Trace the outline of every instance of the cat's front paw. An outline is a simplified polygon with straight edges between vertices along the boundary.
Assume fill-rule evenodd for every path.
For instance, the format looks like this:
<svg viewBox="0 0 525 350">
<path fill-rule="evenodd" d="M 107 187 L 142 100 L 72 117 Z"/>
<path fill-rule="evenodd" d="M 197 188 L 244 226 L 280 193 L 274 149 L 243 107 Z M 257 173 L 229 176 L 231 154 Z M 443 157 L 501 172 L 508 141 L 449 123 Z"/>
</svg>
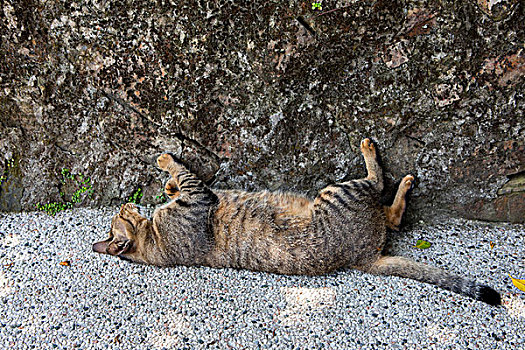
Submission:
<svg viewBox="0 0 525 350">
<path fill-rule="evenodd" d="M 173 199 L 178 196 L 180 192 L 179 193 L 178 187 L 174 179 L 172 178 L 171 178 L 166 182 L 165 187 L 165 192 L 170 199 Z"/>
<path fill-rule="evenodd" d="M 160 168 L 161 169 L 167 171 L 170 164 L 174 163 L 175 162 L 173 158 L 170 154 L 166 153 L 164 153 L 157 158 L 157 163 Z"/>
<path fill-rule="evenodd" d="M 368 138 L 365 138 L 361 143 L 360 149 L 366 159 L 368 157 L 375 158 L 376 156 L 376 151 L 374 143 Z"/>
<path fill-rule="evenodd" d="M 133 203 L 127 203 L 123 205 L 122 206 L 120 210 L 120 215 L 125 217 L 128 216 L 133 213 L 138 213 L 138 209 L 136 205 Z"/>
</svg>

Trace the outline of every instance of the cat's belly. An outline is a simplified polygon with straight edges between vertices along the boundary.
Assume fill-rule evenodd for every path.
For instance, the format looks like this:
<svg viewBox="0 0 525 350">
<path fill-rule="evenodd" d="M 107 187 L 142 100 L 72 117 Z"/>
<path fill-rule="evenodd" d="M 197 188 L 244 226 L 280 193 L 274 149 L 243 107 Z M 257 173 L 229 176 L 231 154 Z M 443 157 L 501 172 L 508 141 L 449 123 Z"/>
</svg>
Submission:
<svg viewBox="0 0 525 350">
<path fill-rule="evenodd" d="M 253 207 L 248 205 L 238 207 L 234 210 L 222 211 L 220 206 L 213 224 L 215 243 L 214 247 L 206 259 L 206 264 L 213 267 L 230 267 L 284 274 L 298 274 L 315 275 L 328 273 L 339 268 L 364 264 L 377 258 L 384 244 L 385 226 L 367 218 L 345 217 L 332 217 L 319 220 L 314 214 L 304 215 L 276 216 L 272 208 Z"/>
</svg>

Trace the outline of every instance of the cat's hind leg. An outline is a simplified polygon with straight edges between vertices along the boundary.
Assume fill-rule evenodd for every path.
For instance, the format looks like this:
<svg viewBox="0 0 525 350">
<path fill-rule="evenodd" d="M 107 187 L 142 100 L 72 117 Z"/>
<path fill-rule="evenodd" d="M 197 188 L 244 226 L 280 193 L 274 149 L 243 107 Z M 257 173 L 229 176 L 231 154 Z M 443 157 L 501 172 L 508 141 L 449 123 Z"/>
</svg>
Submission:
<svg viewBox="0 0 525 350">
<path fill-rule="evenodd" d="M 364 158 L 367 171 L 367 177 L 364 179 L 372 182 L 378 191 L 382 191 L 383 187 L 383 179 L 382 170 L 378 162 L 377 157 L 376 149 L 374 144 L 369 138 L 365 138 L 361 143 L 360 148 Z"/>
<path fill-rule="evenodd" d="M 383 188 L 383 181 L 382 170 L 378 162 L 376 150 L 374 143 L 369 138 L 365 138 L 361 143 L 360 148 L 365 161 L 367 172 L 367 177 L 362 179 L 357 179 L 331 185 L 320 191 L 314 203 L 315 204 L 325 201 L 330 201 L 334 198 L 345 206 L 351 201 L 357 203 L 365 199 L 378 196 Z"/>
<path fill-rule="evenodd" d="M 364 158 L 367 171 L 367 177 L 348 181 L 329 186 L 326 190 L 330 193 L 333 188 L 337 188 L 342 189 L 346 196 L 356 199 L 363 198 L 372 195 L 379 194 L 383 189 L 383 179 L 382 170 L 378 162 L 376 150 L 374 143 L 369 138 L 365 138 L 361 143 L 360 148 Z"/>
<path fill-rule="evenodd" d="M 406 175 L 402 180 L 399 186 L 394 200 L 392 206 L 384 206 L 384 211 L 386 215 L 387 225 L 390 229 L 397 230 L 399 229 L 399 226 L 406 207 L 406 194 L 410 189 L 414 181 L 414 176 L 410 175 Z"/>
</svg>

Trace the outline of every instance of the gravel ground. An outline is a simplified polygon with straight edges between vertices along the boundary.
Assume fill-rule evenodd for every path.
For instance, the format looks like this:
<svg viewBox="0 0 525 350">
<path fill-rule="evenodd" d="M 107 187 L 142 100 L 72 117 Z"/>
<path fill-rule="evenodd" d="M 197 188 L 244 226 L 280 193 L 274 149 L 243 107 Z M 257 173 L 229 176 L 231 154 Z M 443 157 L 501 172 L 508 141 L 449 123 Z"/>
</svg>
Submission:
<svg viewBox="0 0 525 350">
<path fill-rule="evenodd" d="M 105 237 L 116 208 L 80 209 L 60 213 L 54 217 L 41 213 L 0 214 L 0 343 L 9 348 L 154 349 L 172 348 L 297 349 L 525 349 L 525 294 L 513 286 L 508 275 L 525 280 L 525 226 L 451 220 L 439 225 L 420 224 L 396 236 L 391 251 L 471 277 L 494 287 L 503 293 L 504 306 L 493 307 L 429 285 L 394 277 L 377 277 L 353 271 L 343 271 L 320 277 L 283 276 L 228 269 L 221 270 L 199 267 L 161 268 L 137 265 L 91 252 L 92 243 Z M 419 237 L 433 243 L 429 249 L 420 250 L 413 247 Z"/>
</svg>

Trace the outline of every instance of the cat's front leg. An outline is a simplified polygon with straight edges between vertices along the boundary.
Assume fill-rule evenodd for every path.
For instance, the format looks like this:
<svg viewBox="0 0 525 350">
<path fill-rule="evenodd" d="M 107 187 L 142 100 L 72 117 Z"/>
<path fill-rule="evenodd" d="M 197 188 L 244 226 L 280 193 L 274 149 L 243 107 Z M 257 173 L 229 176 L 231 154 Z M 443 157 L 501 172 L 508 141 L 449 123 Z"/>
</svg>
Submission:
<svg viewBox="0 0 525 350">
<path fill-rule="evenodd" d="M 158 157 L 157 162 L 161 169 L 170 173 L 173 179 L 172 186 L 174 183 L 179 190 L 181 195 L 187 194 L 188 195 L 209 194 L 211 192 L 201 180 L 196 175 L 191 172 L 183 165 L 174 159 L 172 155 L 165 153 Z"/>
<path fill-rule="evenodd" d="M 166 195 L 172 200 L 176 198 L 180 195 L 180 191 L 179 190 L 176 182 L 174 178 L 170 178 L 166 183 L 164 188 L 165 190 Z"/>
<path fill-rule="evenodd" d="M 172 155 L 168 153 L 165 153 L 160 155 L 157 159 L 157 163 L 160 169 L 161 169 L 167 172 L 175 179 L 176 179 L 179 173 L 182 172 L 188 172 L 188 171 L 184 165 L 177 161 L 176 161 Z"/>
</svg>

